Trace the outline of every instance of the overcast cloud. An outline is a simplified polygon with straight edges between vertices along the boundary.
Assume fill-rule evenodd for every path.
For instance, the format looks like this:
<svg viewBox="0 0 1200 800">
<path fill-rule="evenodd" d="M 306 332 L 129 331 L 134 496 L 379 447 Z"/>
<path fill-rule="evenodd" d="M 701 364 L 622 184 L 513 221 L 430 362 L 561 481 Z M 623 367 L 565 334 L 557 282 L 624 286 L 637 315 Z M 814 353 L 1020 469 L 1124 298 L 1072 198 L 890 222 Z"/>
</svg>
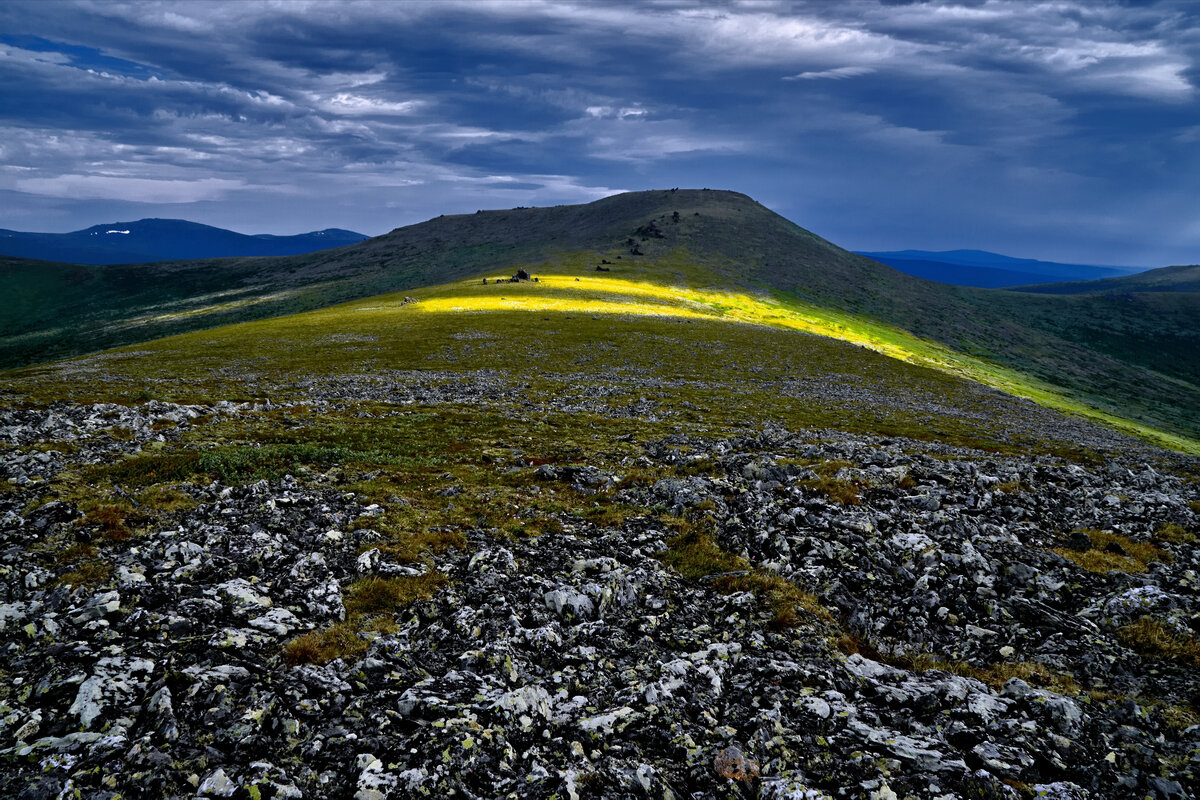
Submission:
<svg viewBox="0 0 1200 800">
<path fill-rule="evenodd" d="M 1200 15 L 1194 2 L 892 2 L 602 3 L 543 0 L 516 2 L 132 2 L 7 0 L 0 13 L 0 227 L 57 232 L 151 216 L 184 218 L 250 233 L 294 233 L 334 226 L 375 234 L 441 214 L 486 208 L 584 202 L 627 189 L 710 186 L 740 190 L 825 238 L 854 249 L 971 247 L 1056 260 L 1155 266 L 1200 262 L 1200 69 Z"/>
</svg>

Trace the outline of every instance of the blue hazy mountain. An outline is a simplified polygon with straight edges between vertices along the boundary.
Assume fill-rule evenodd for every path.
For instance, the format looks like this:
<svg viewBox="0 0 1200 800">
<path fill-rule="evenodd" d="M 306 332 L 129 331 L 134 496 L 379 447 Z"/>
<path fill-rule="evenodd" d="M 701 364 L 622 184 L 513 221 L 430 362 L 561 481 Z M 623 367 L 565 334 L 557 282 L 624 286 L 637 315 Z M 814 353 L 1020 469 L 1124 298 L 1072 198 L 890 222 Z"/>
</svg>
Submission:
<svg viewBox="0 0 1200 800">
<path fill-rule="evenodd" d="M 920 250 L 860 252 L 859 253 L 910 275 L 949 284 L 990 288 L 1021 286 L 1044 283 L 1095 280 L 1127 276 L 1141 272 L 1146 268 L 1072 264 L 1011 257 L 979 250 L 926 251 Z"/>
<path fill-rule="evenodd" d="M 48 261 L 100 265 L 229 257 L 298 255 L 357 243 L 370 237 L 351 231 L 333 228 L 290 236 L 249 235 L 184 220 L 162 219 L 144 219 L 136 221 L 102 224 L 69 233 L 33 233 L 0 229 L 0 254 Z"/>
</svg>

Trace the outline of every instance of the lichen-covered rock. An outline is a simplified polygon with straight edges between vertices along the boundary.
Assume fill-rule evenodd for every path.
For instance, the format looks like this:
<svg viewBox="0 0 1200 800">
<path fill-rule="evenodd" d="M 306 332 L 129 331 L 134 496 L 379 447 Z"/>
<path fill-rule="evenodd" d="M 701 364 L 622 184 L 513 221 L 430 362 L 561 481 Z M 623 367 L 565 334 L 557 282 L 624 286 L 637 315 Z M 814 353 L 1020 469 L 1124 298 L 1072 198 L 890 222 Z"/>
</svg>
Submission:
<svg viewBox="0 0 1200 800">
<path fill-rule="evenodd" d="M 384 534 L 397 512 L 413 513 L 427 497 L 371 505 L 328 477 L 311 473 L 236 485 L 218 481 L 184 487 L 193 503 L 103 550 L 109 567 L 93 580 L 62 581 L 78 563 L 58 563 L 41 543 L 70 541 L 82 512 L 44 487 L 60 470 L 107 461 L 178 436 L 205 416 L 231 420 L 255 405 L 71 406 L 0 411 L 0 436 L 21 458 L 5 458 L 0 513 L 0 670 L 0 796 L 351 798 L 463 797 L 838 798 L 1184 798 L 1200 793 L 1199 681 L 1194 663 L 1135 639 L 1137 625 L 1190 643 L 1200 628 L 1200 552 L 1186 537 L 1157 537 L 1165 523 L 1199 529 L 1197 462 L 1144 449 L 1088 465 L 824 431 L 764 430 L 719 440 L 681 434 L 642 443 L 622 464 L 543 463 L 489 455 L 498 475 L 514 468 L 552 520 L 533 535 L 467 522 L 460 541 L 422 553 L 422 564 L 396 557 Z M 423 375 L 387 373 L 370 382 L 297 382 L 321 404 L 368 396 L 380 403 L 517 402 L 521 391 L 489 372 L 438 383 Z M 359 646 L 310 664 L 285 649 L 301 633 L 338 632 L 359 617 L 345 606 L 363 582 L 416 581 L 434 576 L 439 587 L 356 634 Z M 1125 545 L 1154 545 L 1143 571 L 1086 572 L 1073 559 L 1099 555 L 1085 530 L 1106 532 Z M 617 418 L 664 411 L 650 399 L 612 409 L 604 392 L 583 389 L 554 408 L 607 409 Z M 720 549 L 712 568 L 687 574 L 667 554 L 691 544 Z M 560 510 L 565 497 L 585 498 L 576 514 Z M 652 480 L 619 480 L 636 468 L 655 474 Z M 495 500 L 507 521 L 529 518 Z M 438 502 L 465 502 L 456 491 Z"/>
</svg>

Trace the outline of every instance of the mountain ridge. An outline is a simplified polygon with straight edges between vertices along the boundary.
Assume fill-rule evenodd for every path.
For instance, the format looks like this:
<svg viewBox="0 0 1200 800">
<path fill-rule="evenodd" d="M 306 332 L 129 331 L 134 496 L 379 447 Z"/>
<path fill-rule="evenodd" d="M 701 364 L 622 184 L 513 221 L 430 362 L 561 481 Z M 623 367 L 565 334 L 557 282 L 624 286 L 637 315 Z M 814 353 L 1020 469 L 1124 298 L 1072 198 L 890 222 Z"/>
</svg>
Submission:
<svg viewBox="0 0 1200 800">
<path fill-rule="evenodd" d="M 103 223 L 68 233 L 39 233 L 0 229 L 0 254 L 37 260 L 95 265 L 129 264 L 205 258 L 295 255 L 352 244 L 369 237 L 352 231 L 334 228 L 294 235 L 244 234 L 213 226 L 179 219 L 145 218 L 129 222 Z"/>
<path fill-rule="evenodd" d="M 888 265 L 914 276 L 949 284 L 987 288 L 1006 288 L 1050 282 L 1083 281 L 1125 276 L 1142 272 L 1144 268 L 1076 264 L 1012 257 L 986 251 L 974 250 L 929 251 L 919 250 L 902 250 L 898 251 L 854 251 L 859 254 Z"/>
</svg>

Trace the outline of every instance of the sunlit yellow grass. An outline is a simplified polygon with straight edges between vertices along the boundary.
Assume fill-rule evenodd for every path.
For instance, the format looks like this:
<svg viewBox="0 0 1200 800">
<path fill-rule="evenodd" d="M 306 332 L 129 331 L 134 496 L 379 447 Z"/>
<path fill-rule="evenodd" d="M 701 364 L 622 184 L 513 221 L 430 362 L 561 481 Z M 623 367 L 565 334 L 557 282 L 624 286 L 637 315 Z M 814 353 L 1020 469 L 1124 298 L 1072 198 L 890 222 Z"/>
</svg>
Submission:
<svg viewBox="0 0 1200 800">
<path fill-rule="evenodd" d="M 604 338 L 609 327 L 593 320 L 638 318 L 758 326 L 802 332 L 851 343 L 907 363 L 966 378 L 1061 411 L 1083 416 L 1186 452 L 1200 452 L 1200 443 L 1096 410 L 1031 377 L 872 320 L 800 301 L 787 293 L 747 290 L 735 291 L 696 285 L 705 275 L 678 259 L 666 267 L 622 267 L 634 279 L 603 273 L 563 274 L 574 266 L 565 263 L 549 275 L 535 269 L 538 280 L 513 283 L 478 278 L 368 298 L 305 313 L 186 334 L 126 348 L 129 374 L 172 373 L 178 378 L 249 357 L 276 370 L 370 369 L 374 366 L 425 363 L 418 351 L 449 343 L 454 330 L 474 327 L 497 337 L 519 325 L 523 314 L 562 318 L 576 317 L 577 334 Z M 323 339 L 341 333 L 362 337 L 356 352 L 335 356 Z M 62 378 L 78 379 L 77 361 L 61 364 Z M 117 361 L 107 360 L 104 369 L 116 369 Z M 155 353 L 151 364 L 145 354 Z"/>
<path fill-rule="evenodd" d="M 562 275 L 539 276 L 539 281 L 516 284 L 475 281 L 463 281 L 434 289 L 413 308 L 429 313 L 515 311 L 662 316 L 714 319 L 787 328 L 848 341 L 906 361 L 912 360 L 915 354 L 901 346 L 871 332 L 861 325 L 856 327 L 833 319 L 830 312 L 814 308 L 812 314 L 801 313 L 772 299 L 739 292 L 706 290 L 606 277 L 577 277 Z M 374 298 L 370 305 L 360 306 L 355 310 L 381 312 L 402 308 L 401 297 L 391 295 L 387 298 Z"/>
<path fill-rule="evenodd" d="M 758 296 L 740 292 L 709 290 L 609 277 L 550 275 L 540 276 L 538 282 L 506 283 L 465 281 L 434 288 L 415 306 L 426 313 L 515 311 L 662 316 L 715 319 L 798 330 L 855 344 L 894 358 L 956 374 L 1061 411 L 1081 415 L 1180 450 L 1200 453 L 1200 442 L 1171 434 L 1083 405 L 1036 379 L 894 328 L 856 316 L 772 296 Z M 380 312 L 389 308 L 376 300 L 370 308 Z"/>
</svg>

